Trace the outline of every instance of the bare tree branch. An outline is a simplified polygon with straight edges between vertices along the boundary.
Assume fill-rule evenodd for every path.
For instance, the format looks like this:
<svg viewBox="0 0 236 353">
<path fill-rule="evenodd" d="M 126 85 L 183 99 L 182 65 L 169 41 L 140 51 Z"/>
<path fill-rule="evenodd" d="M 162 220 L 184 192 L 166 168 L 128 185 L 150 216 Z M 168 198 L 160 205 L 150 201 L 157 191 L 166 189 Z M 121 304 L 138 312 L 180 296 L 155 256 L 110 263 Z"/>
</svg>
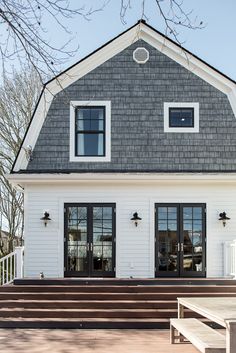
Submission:
<svg viewBox="0 0 236 353">
<path fill-rule="evenodd" d="M 2 215 L 3 221 L 9 233 L 8 245 L 8 251 L 12 251 L 13 241 L 16 236 L 22 237 L 23 227 L 23 195 L 14 189 L 5 176 L 10 170 L 21 144 L 22 139 L 29 123 L 30 119 L 41 89 L 41 84 L 40 79 L 36 71 L 30 65 L 25 65 L 20 72 L 13 71 L 13 75 L 9 77 L 4 73 L 3 82 L 0 88 L 0 214 Z M 0 256 L 5 255 L 3 252 L 4 247 L 0 247 Z"/>
<path fill-rule="evenodd" d="M 91 7 L 87 8 L 85 6 L 79 7 L 73 7 L 71 1 L 67 0 L 0 0 L 0 24 L 2 28 L 0 39 L 0 55 L 6 70 L 6 61 L 16 60 L 22 63 L 29 62 L 37 72 L 41 79 L 48 75 L 55 76 L 60 70 L 62 65 L 68 61 L 68 59 L 78 52 L 78 46 L 71 50 L 72 35 L 67 26 L 69 20 L 79 16 L 89 21 L 94 13 L 103 10 L 110 0 L 105 0 L 99 8 L 95 8 Z M 45 25 L 45 18 L 51 25 L 54 31 L 60 29 L 68 35 L 68 39 L 62 46 L 58 47 L 46 39 L 48 33 Z"/>
<path fill-rule="evenodd" d="M 165 26 L 165 31 L 167 35 L 172 35 L 178 44 L 182 45 L 179 39 L 179 33 L 177 29 L 182 27 L 187 28 L 192 30 L 201 29 L 205 27 L 204 23 L 201 21 L 199 21 L 197 17 L 193 18 L 193 10 L 189 11 L 185 8 L 183 0 L 153 0 L 156 6 L 158 17 L 160 19 L 164 22 Z M 126 16 L 128 11 L 132 10 L 132 0 L 120 0 L 120 18 L 122 23 L 126 25 Z M 148 16 L 146 10 L 147 4 L 150 4 L 151 0 L 142 0 L 140 9 L 141 11 L 140 19 L 148 20 Z"/>
</svg>

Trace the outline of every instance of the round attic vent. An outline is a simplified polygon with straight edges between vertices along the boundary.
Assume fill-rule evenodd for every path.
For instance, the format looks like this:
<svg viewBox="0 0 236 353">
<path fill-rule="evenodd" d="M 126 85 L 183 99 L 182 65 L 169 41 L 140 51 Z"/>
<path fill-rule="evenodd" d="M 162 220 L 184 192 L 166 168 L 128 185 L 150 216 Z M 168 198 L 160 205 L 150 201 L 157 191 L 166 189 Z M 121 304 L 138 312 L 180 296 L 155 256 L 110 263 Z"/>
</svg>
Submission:
<svg viewBox="0 0 236 353">
<path fill-rule="evenodd" d="M 149 53 L 147 49 L 143 47 L 139 47 L 135 49 L 133 53 L 133 57 L 134 61 L 135 61 L 140 64 L 142 64 L 146 63 L 149 59 Z"/>
</svg>

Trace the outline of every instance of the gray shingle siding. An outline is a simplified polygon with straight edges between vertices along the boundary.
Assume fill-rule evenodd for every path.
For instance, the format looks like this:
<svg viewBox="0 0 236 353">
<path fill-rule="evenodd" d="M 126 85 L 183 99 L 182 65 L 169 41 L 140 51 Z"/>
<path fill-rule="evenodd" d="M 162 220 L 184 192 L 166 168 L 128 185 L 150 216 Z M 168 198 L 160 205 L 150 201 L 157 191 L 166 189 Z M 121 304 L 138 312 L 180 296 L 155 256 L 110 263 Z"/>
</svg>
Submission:
<svg viewBox="0 0 236 353">
<path fill-rule="evenodd" d="M 94 171 L 98 170 L 147 171 L 227 171 L 236 170 L 235 166 L 236 154 L 236 121 L 229 102 L 227 96 L 178 64 L 143 41 L 139 41 L 129 47 L 56 95 L 52 103 L 33 152 L 33 158 L 28 165 L 28 170 L 41 171 L 52 170 Z M 110 100 L 112 116 L 111 125 L 111 162 L 69 162 L 69 104 L 70 100 Z M 164 121 L 163 112 L 164 102 L 199 102 L 200 108 L 200 133 L 164 133 Z M 146 47 L 150 53 L 150 59 L 146 64 L 140 65 L 133 61 L 133 50 L 140 45 Z"/>
</svg>

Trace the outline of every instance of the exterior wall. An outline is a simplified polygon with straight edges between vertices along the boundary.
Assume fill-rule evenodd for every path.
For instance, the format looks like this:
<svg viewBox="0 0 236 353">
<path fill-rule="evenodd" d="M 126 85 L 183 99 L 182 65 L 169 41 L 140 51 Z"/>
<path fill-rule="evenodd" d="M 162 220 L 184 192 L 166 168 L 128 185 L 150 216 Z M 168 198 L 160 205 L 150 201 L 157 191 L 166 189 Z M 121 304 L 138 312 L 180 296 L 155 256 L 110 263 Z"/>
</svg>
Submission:
<svg viewBox="0 0 236 353">
<path fill-rule="evenodd" d="M 176 62 L 143 41 L 138 41 L 92 71 L 56 95 L 51 105 L 33 152 L 33 159 L 29 162 L 27 170 L 36 172 L 66 170 L 106 171 L 110 170 L 119 171 L 207 171 L 230 171 L 235 170 L 236 151 L 236 120 L 226 95 Z M 111 101 L 111 162 L 69 162 L 69 135 L 70 101 L 99 100 Z M 164 133 L 164 102 L 199 102 L 200 120 L 200 128 L 199 133 Z M 133 59 L 133 50 L 140 46 L 145 46 L 150 52 L 150 60 L 144 65 L 137 64 Z"/>
<path fill-rule="evenodd" d="M 235 203 L 236 195 L 236 185 L 230 182 L 202 181 L 133 181 L 111 182 L 99 181 L 61 184 L 43 185 L 29 185 L 25 187 L 25 277 L 38 277 L 42 270 L 46 277 L 63 277 L 64 257 L 64 219 L 63 206 L 64 202 L 116 202 L 116 277 L 154 277 L 154 203 L 163 202 L 190 203 L 206 203 L 207 207 L 207 277 L 223 276 L 223 249 L 222 245 L 224 241 L 236 239 L 236 207 Z M 224 229 L 218 220 L 218 214 L 225 210 L 231 219 Z M 143 219 L 136 229 L 130 220 L 132 215 L 136 210 Z M 49 210 L 52 221 L 45 227 L 40 219 L 45 210 Z"/>
</svg>

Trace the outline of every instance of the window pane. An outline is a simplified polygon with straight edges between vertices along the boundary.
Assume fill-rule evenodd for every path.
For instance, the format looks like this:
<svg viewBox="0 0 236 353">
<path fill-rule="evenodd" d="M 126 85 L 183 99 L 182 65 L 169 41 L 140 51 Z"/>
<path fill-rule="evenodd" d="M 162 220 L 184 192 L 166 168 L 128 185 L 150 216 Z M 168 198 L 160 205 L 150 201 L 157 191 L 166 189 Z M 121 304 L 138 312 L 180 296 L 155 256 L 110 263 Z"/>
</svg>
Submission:
<svg viewBox="0 0 236 353">
<path fill-rule="evenodd" d="M 84 134 L 78 133 L 77 136 L 77 154 L 80 156 L 103 156 L 104 154 L 104 135 L 101 133 L 97 134 L 93 134 L 85 133 Z"/>
<path fill-rule="evenodd" d="M 172 127 L 194 127 L 194 109 L 192 108 L 170 108 L 169 111 L 169 126 Z"/>
<path fill-rule="evenodd" d="M 102 120 L 100 119 L 104 119 L 104 108 L 91 108 L 91 115 L 90 113 L 91 119 L 93 119 L 98 120 L 98 119 Z"/>
<path fill-rule="evenodd" d="M 167 207 L 158 207 L 158 218 L 161 219 L 167 219 Z"/>
<path fill-rule="evenodd" d="M 90 130 L 91 129 L 93 131 L 104 131 L 104 121 L 102 120 L 93 120 L 95 119 L 91 120 Z"/>
<path fill-rule="evenodd" d="M 191 219 L 192 219 L 192 207 L 184 207 L 183 210 L 183 216 L 184 220 Z"/>
<path fill-rule="evenodd" d="M 89 121 L 90 117 L 90 109 L 88 108 L 84 108 L 80 107 L 78 108 L 77 109 L 77 119 L 81 119 L 83 120 L 88 119 Z"/>
<path fill-rule="evenodd" d="M 92 107 L 88 108 L 84 108 L 82 107 L 77 109 L 77 118 L 76 116 L 77 124 L 77 131 L 103 131 L 104 129 L 104 120 L 105 119 L 104 112 L 104 108 L 94 108 Z"/>
<path fill-rule="evenodd" d="M 193 210 L 193 218 L 196 219 L 202 219 L 202 208 L 200 207 L 194 207 Z"/>
</svg>

